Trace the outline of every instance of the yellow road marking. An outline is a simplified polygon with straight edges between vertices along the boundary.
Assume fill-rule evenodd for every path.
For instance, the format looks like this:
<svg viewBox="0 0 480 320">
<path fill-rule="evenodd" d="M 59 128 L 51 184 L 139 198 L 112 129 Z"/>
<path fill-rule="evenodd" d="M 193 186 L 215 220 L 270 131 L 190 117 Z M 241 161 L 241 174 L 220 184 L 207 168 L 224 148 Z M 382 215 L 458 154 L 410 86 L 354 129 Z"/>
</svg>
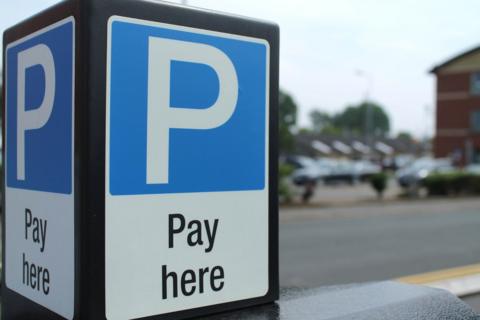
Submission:
<svg viewBox="0 0 480 320">
<path fill-rule="evenodd" d="M 480 274 L 480 264 L 474 264 L 465 266 L 447 269 L 430 272 L 408 276 L 403 277 L 395 279 L 397 281 L 410 284 L 425 284 L 447 280 L 458 278 L 461 278 L 473 275 Z"/>
</svg>

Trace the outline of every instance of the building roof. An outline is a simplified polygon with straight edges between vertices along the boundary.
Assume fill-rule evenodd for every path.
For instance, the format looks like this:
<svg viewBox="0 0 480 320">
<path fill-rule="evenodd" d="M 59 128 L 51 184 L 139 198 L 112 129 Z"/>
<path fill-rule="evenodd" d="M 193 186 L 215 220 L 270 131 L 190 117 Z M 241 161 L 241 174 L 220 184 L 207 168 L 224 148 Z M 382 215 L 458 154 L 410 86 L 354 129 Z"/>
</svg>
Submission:
<svg viewBox="0 0 480 320">
<path fill-rule="evenodd" d="M 435 74 L 439 72 L 441 68 L 442 69 L 456 63 L 465 58 L 477 53 L 480 53 L 480 46 L 476 46 L 476 47 L 470 49 L 447 60 L 431 69 L 430 72 Z"/>
<path fill-rule="evenodd" d="M 323 155 L 321 156 L 360 157 L 371 153 L 379 155 L 406 154 L 422 154 L 428 149 L 426 144 L 413 141 L 408 139 L 400 138 L 372 137 L 372 141 L 366 141 L 365 137 L 353 136 L 335 136 L 306 132 L 295 135 L 295 153 L 299 155 L 316 156 Z"/>
</svg>

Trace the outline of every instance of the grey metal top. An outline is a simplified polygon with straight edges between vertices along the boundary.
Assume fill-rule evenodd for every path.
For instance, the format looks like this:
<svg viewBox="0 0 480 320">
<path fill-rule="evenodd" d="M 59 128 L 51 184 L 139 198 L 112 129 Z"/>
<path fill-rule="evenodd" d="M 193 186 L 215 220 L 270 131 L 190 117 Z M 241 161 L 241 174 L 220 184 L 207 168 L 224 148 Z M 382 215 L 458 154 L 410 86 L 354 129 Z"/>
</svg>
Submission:
<svg viewBox="0 0 480 320">
<path fill-rule="evenodd" d="M 475 313 L 471 308 L 459 299 L 446 291 L 418 286 L 408 285 L 389 281 L 385 282 L 340 286 L 301 290 L 297 289 L 283 290 L 280 301 L 276 303 L 224 314 L 202 318 L 206 320 L 233 320 L 237 319 L 262 320 L 343 320 L 349 319 L 362 320 L 472 320 L 480 320 L 480 316 Z"/>
<path fill-rule="evenodd" d="M 324 320 L 345 320 L 349 319 L 360 320 L 480 320 L 480 316 L 461 300 L 446 291 L 418 286 L 408 285 L 389 281 L 384 282 L 317 288 L 319 289 L 286 289 L 282 292 L 280 301 L 276 303 L 202 318 L 204 320 Z"/>
</svg>

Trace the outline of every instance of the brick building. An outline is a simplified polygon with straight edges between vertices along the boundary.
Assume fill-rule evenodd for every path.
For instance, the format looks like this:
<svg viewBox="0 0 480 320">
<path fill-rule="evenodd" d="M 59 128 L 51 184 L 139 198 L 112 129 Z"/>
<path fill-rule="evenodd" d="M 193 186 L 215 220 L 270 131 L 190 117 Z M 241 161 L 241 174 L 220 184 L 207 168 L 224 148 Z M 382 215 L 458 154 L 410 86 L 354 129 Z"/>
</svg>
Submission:
<svg viewBox="0 0 480 320">
<path fill-rule="evenodd" d="M 463 165 L 473 163 L 480 163 L 480 46 L 474 49 L 461 54 L 437 66 L 431 72 L 437 76 L 436 103 L 436 134 L 434 142 L 434 152 L 436 157 L 451 157 L 458 164 Z"/>
</svg>

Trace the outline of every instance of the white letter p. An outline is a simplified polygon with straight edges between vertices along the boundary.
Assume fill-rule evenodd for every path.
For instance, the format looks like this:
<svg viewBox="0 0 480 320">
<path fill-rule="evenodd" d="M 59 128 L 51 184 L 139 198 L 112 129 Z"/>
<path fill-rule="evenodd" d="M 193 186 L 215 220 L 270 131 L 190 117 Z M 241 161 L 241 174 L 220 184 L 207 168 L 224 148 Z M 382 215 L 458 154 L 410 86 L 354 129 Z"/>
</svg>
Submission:
<svg viewBox="0 0 480 320">
<path fill-rule="evenodd" d="M 171 128 L 188 129 L 212 129 L 218 127 L 227 122 L 234 112 L 238 97 L 238 80 L 234 65 L 225 53 L 215 47 L 204 44 L 152 37 L 149 37 L 148 79 L 147 154 L 147 184 L 165 184 L 169 182 L 169 132 Z M 219 91 L 217 101 L 207 109 L 196 109 L 176 108 L 170 105 L 170 70 L 172 61 L 183 61 L 208 65 L 216 72 L 219 82 Z"/>
</svg>

